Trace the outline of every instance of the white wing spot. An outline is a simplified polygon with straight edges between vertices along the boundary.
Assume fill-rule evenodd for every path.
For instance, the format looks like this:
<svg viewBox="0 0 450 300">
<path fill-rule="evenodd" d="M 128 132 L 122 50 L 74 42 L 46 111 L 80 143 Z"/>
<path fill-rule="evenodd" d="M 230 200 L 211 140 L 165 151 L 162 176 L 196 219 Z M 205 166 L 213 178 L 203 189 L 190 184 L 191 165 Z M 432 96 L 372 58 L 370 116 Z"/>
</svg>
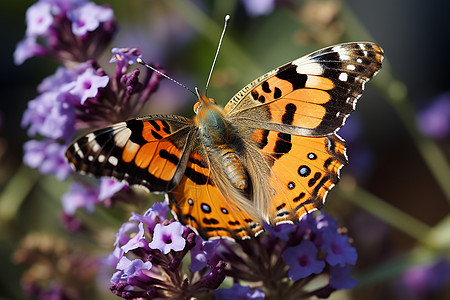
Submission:
<svg viewBox="0 0 450 300">
<path fill-rule="evenodd" d="M 323 69 L 321 65 L 313 60 L 310 59 L 305 61 L 303 57 L 292 62 L 292 64 L 297 65 L 296 72 L 301 74 L 316 75 L 322 75 L 324 70 Z"/>
<path fill-rule="evenodd" d="M 96 137 L 94 133 L 90 133 L 86 135 L 86 136 L 88 140 L 88 142 L 90 142 L 96 139 L 94 138 Z"/>
<path fill-rule="evenodd" d="M 94 158 L 91 154 L 89 157 L 88 155 L 88 160 L 91 161 L 95 160 L 94 159 Z"/>
<path fill-rule="evenodd" d="M 99 151 L 101 147 L 100 146 L 97 142 L 94 142 L 92 146 L 92 150 L 95 152 L 98 152 Z"/>
<path fill-rule="evenodd" d="M 354 65 L 350 64 L 346 66 L 348 67 L 347 68 L 348 70 L 352 70 L 352 71 L 356 69 L 356 67 Z"/>
<path fill-rule="evenodd" d="M 78 154 L 78 156 L 82 159 L 84 158 L 84 154 L 82 150 L 80 148 L 78 144 L 79 143 L 75 143 L 73 144 L 74 148 L 74 152 Z"/>
<path fill-rule="evenodd" d="M 106 157 L 102 154 L 101 153 L 98 157 L 98 161 L 99 163 L 103 163 L 105 161 Z"/>
<path fill-rule="evenodd" d="M 348 74 L 344 72 L 342 72 L 339 76 L 339 80 L 341 81 L 345 81 L 343 82 L 347 81 L 348 77 Z"/>
<path fill-rule="evenodd" d="M 108 159 L 108 162 L 114 166 L 117 166 L 118 164 L 118 159 L 116 157 L 112 156 L 111 155 Z"/>
<path fill-rule="evenodd" d="M 126 122 L 122 122 L 113 126 L 114 132 L 114 139 L 116 146 L 123 148 L 129 139 L 131 135 L 131 131 L 130 129 L 126 127 Z"/>
<path fill-rule="evenodd" d="M 360 58 L 359 57 L 356 61 L 359 63 L 362 63 L 364 61 Z"/>
</svg>

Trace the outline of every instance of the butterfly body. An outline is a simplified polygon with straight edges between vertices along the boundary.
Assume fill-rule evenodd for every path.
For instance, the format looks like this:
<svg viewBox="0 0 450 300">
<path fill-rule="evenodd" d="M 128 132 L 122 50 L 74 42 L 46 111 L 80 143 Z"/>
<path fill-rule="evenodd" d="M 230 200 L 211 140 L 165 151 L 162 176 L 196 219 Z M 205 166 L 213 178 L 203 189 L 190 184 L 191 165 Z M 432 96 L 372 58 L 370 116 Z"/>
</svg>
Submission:
<svg viewBox="0 0 450 300">
<path fill-rule="evenodd" d="M 340 169 L 347 163 L 344 142 L 336 133 L 353 110 L 366 82 L 379 70 L 383 56 L 382 48 L 372 43 L 348 43 L 322 49 L 271 71 L 252 82 L 235 95 L 223 109 L 211 99 L 198 92 L 198 101 L 194 108 L 196 115 L 192 120 L 177 115 L 152 115 L 127 121 L 88 134 L 71 143 L 66 153 L 68 160 L 77 170 L 99 176 L 109 176 L 133 185 L 143 186 L 152 192 L 165 192 L 167 201 L 175 216 L 184 224 L 193 228 L 204 238 L 218 238 L 223 237 L 235 239 L 250 238 L 262 231 L 262 221 L 274 225 L 282 223 L 295 223 L 306 213 L 321 208 L 328 191 L 338 182 Z"/>
</svg>

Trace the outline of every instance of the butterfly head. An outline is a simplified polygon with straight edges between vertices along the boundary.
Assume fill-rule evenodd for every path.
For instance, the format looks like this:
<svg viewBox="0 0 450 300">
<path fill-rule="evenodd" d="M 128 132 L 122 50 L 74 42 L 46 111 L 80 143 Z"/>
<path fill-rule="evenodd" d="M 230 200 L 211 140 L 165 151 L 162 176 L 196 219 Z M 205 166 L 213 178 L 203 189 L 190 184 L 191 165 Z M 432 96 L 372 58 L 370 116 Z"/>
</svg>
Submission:
<svg viewBox="0 0 450 300">
<path fill-rule="evenodd" d="M 198 100 L 194 105 L 193 109 L 196 114 L 198 114 L 201 109 L 211 105 L 216 105 L 216 101 L 214 99 L 210 98 L 209 98 L 201 92 L 196 87 L 196 92 Z"/>
</svg>

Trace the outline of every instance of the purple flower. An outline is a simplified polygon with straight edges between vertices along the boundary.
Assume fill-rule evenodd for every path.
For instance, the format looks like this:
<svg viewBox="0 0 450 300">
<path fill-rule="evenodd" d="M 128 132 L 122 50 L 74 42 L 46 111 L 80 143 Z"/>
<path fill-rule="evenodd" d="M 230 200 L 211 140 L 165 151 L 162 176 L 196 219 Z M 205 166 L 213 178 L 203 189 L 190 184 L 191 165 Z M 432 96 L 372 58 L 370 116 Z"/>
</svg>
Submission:
<svg viewBox="0 0 450 300">
<path fill-rule="evenodd" d="M 300 244 L 294 247 L 290 247 L 286 249 L 283 253 L 284 261 L 290 266 L 289 273 L 289 278 L 295 281 L 308 276 L 312 274 L 318 274 L 322 272 L 326 264 L 322 261 L 317 259 L 318 250 L 314 243 L 308 240 L 303 240 Z"/>
<path fill-rule="evenodd" d="M 142 215 L 132 212 L 132 215 L 129 220 L 132 221 L 136 221 L 141 222 L 147 225 L 150 231 L 153 232 L 157 223 L 160 223 L 167 219 L 166 216 L 169 210 L 169 207 L 165 204 L 157 202 L 155 202 L 152 207 L 145 212 L 144 215 Z"/>
<path fill-rule="evenodd" d="M 136 249 L 145 245 L 144 230 L 143 223 L 139 223 L 138 227 L 139 229 L 138 233 L 137 233 L 125 244 L 120 248 L 126 253 L 131 250 Z"/>
<path fill-rule="evenodd" d="M 72 32 L 78 36 L 82 36 L 97 29 L 102 22 L 113 21 L 114 17 L 114 14 L 112 9 L 108 7 L 98 6 L 91 2 L 89 2 L 75 9 L 68 12 L 68 17 L 72 22 Z"/>
<path fill-rule="evenodd" d="M 149 247 L 153 249 L 158 249 L 165 254 L 169 253 L 170 250 L 179 251 L 184 249 L 186 241 L 182 236 L 184 229 L 181 223 L 177 222 L 174 222 L 166 226 L 160 224 L 156 224 L 154 231 L 153 239 L 151 243 L 149 243 Z"/>
<path fill-rule="evenodd" d="M 93 69 L 89 68 L 82 74 L 77 78 L 75 85 L 72 90 L 70 90 L 71 94 L 75 95 L 80 99 L 80 103 L 83 105 L 88 98 L 95 97 L 98 93 L 98 89 L 106 87 L 109 81 L 109 77 L 105 75 L 106 76 L 99 76 L 95 74 Z"/>
<path fill-rule="evenodd" d="M 275 0 L 242 0 L 242 2 L 249 16 L 254 17 L 256 17 L 269 14 L 274 10 L 275 6 Z"/>
<path fill-rule="evenodd" d="M 142 275 L 142 270 L 150 270 L 152 267 L 152 263 L 148 261 L 144 263 L 142 260 L 138 259 L 131 260 L 124 256 L 118 262 L 116 267 L 119 271 L 114 274 L 110 282 L 116 283 L 123 280 L 128 281 L 133 278 Z"/>
<path fill-rule="evenodd" d="M 110 63 L 122 63 L 130 65 L 133 64 L 137 63 L 136 60 L 138 58 L 142 58 L 141 51 L 137 48 L 113 48 L 112 51 L 113 55 L 109 62 Z"/>
<path fill-rule="evenodd" d="M 78 208 L 83 208 L 89 212 L 93 212 L 96 204 L 98 203 L 98 189 L 94 187 L 87 187 L 79 183 L 76 182 L 72 183 L 68 192 L 62 196 L 62 201 L 64 212 L 72 216 Z"/>
<path fill-rule="evenodd" d="M 38 133 L 48 138 L 57 139 L 70 140 L 74 134 L 75 111 L 71 103 L 69 103 L 72 96 L 67 93 L 62 94 L 55 92 L 46 92 L 28 103 L 28 107 L 23 116 L 22 121 L 22 126 L 25 127 L 29 125 L 28 134 L 32 136 Z"/>
<path fill-rule="evenodd" d="M 216 249 L 220 242 L 219 240 L 205 241 L 199 236 L 196 236 L 195 242 L 195 246 L 190 251 L 191 259 L 191 263 L 188 268 L 193 272 L 199 271 L 207 266 L 212 258 L 216 255 Z"/>
<path fill-rule="evenodd" d="M 123 256 L 124 255 L 124 251 L 119 247 L 115 247 L 115 248 L 112 253 L 111 253 L 104 259 L 102 261 L 104 265 L 109 266 L 116 267 L 118 263 Z"/>
<path fill-rule="evenodd" d="M 112 198 L 116 193 L 120 191 L 125 187 L 127 187 L 126 183 L 119 182 L 112 179 L 106 178 L 100 178 L 100 183 L 98 199 L 101 201 Z"/>
<path fill-rule="evenodd" d="M 403 275 L 402 280 L 404 285 L 410 293 L 403 296 L 410 299 L 434 299 L 433 295 L 447 287 L 450 281 L 450 264 L 449 259 L 443 258 L 428 264 L 411 266 Z"/>
<path fill-rule="evenodd" d="M 290 234 L 295 231 L 295 227 L 290 224 L 281 224 L 274 227 L 271 226 L 266 223 L 263 224 L 265 230 L 275 236 L 285 241 L 289 240 Z"/>
<path fill-rule="evenodd" d="M 326 261 L 332 266 L 338 265 L 343 266 L 348 264 L 353 265 L 356 263 L 357 257 L 357 253 L 355 248 L 351 246 L 348 240 L 348 237 L 340 234 L 336 231 L 328 231 L 323 233 L 322 239 L 324 244 L 322 245 L 321 250 L 327 253 L 326 257 Z"/>
<path fill-rule="evenodd" d="M 248 299 L 261 300 L 265 299 L 265 295 L 263 291 L 260 289 L 256 289 L 252 290 L 249 286 L 242 286 L 236 283 L 229 289 L 219 289 L 213 292 L 216 300 L 239 299 Z"/>
<path fill-rule="evenodd" d="M 42 174 L 53 174 L 60 180 L 65 180 L 72 170 L 65 160 L 64 155 L 65 149 L 66 147 L 50 140 L 42 141 L 30 140 L 24 144 L 24 157 L 23 159 L 25 164 L 33 168 L 38 168 Z"/>
<path fill-rule="evenodd" d="M 125 245 L 130 240 L 129 233 L 135 232 L 139 230 L 139 228 L 137 224 L 133 222 L 124 222 L 115 236 L 117 238 L 115 239 L 114 246 Z"/>
<path fill-rule="evenodd" d="M 39 84 L 38 89 L 39 92 L 42 93 L 49 91 L 60 92 L 67 92 L 74 88 L 78 76 L 83 73 L 89 68 L 93 66 L 89 63 L 82 63 L 73 68 L 69 68 L 60 66 L 53 75 L 47 77 Z"/>
<path fill-rule="evenodd" d="M 44 56 L 47 54 L 47 50 L 43 47 L 37 43 L 36 37 L 27 37 L 20 41 L 17 45 L 13 55 L 14 57 L 14 62 L 16 65 L 20 65 L 26 60 L 34 56 Z"/>
<path fill-rule="evenodd" d="M 26 13 L 26 19 L 27 25 L 26 36 L 38 36 L 42 35 L 47 34 L 51 24 L 53 23 L 52 6 L 49 2 L 39 1 L 41 2 L 37 2 L 30 7 L 28 9 Z"/>
<path fill-rule="evenodd" d="M 350 271 L 350 267 L 348 266 L 343 267 L 339 266 L 332 266 L 330 269 L 330 284 L 333 288 L 338 289 L 349 289 L 355 287 L 358 283 L 358 281 L 348 276 L 348 274 Z"/>
<path fill-rule="evenodd" d="M 450 135 L 450 91 L 441 95 L 434 100 L 431 105 L 420 113 L 417 119 L 418 126 L 423 133 L 433 138 L 442 139 Z"/>
</svg>

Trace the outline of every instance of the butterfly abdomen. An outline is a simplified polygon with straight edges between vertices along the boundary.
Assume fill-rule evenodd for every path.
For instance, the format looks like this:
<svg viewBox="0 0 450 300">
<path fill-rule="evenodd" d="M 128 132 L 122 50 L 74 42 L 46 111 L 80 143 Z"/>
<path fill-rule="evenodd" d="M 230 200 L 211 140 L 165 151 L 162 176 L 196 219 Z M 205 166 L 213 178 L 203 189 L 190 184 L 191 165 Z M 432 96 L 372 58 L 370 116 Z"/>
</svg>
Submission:
<svg viewBox="0 0 450 300">
<path fill-rule="evenodd" d="M 238 157 L 238 156 L 234 150 L 226 146 L 219 146 L 217 149 L 220 156 L 220 160 L 222 161 L 222 165 L 227 176 L 233 186 L 242 191 L 246 191 L 248 184 L 248 179 L 247 174 L 241 162 Z"/>
</svg>

